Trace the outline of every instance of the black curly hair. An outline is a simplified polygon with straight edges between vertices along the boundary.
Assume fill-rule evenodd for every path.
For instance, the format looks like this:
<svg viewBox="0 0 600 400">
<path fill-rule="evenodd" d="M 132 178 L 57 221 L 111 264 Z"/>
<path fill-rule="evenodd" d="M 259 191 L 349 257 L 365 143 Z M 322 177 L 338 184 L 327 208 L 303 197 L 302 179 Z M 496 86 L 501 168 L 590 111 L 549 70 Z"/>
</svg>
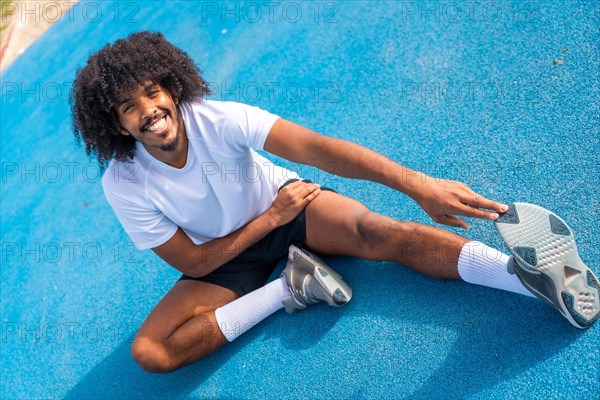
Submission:
<svg viewBox="0 0 600 400">
<path fill-rule="evenodd" d="M 84 140 L 87 156 L 95 155 L 103 169 L 112 158 L 121 161 L 132 159 L 135 154 L 135 139 L 131 136 L 125 136 L 120 133 L 121 127 L 114 107 L 128 97 L 138 86 L 150 81 L 158 83 L 169 91 L 172 96 L 184 102 L 197 100 L 211 93 L 207 83 L 202 77 L 200 70 L 188 54 L 168 42 L 161 33 L 142 31 L 116 41 L 112 46 L 108 43 L 100 50 L 90 56 L 85 66 L 77 70 L 76 77 L 70 95 L 70 101 L 73 129 L 78 145 Z"/>
</svg>

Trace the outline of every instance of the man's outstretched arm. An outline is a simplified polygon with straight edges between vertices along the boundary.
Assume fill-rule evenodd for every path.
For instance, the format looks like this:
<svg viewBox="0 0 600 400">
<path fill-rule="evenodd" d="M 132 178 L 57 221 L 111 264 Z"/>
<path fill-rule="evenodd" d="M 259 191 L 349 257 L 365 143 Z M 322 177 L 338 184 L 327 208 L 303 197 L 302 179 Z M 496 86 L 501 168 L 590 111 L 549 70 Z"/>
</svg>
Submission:
<svg viewBox="0 0 600 400">
<path fill-rule="evenodd" d="M 455 215 L 488 219 L 496 219 L 499 212 L 507 211 L 501 203 L 489 200 L 473 191 L 463 183 L 432 178 L 403 166 L 378 153 L 351 142 L 322 135 L 299 125 L 283 119 L 278 119 L 271 129 L 263 147 L 269 152 L 294 162 L 311 165 L 331 173 L 344 177 L 374 181 L 403 192 L 415 200 L 435 222 L 468 229 L 468 223 Z"/>
</svg>

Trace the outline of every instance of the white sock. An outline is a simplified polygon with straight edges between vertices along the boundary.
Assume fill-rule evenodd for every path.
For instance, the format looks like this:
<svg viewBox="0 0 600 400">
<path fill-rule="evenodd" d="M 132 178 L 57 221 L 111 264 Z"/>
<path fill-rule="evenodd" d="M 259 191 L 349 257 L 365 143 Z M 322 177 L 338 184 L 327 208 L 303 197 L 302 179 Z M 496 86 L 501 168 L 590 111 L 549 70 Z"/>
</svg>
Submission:
<svg viewBox="0 0 600 400">
<path fill-rule="evenodd" d="M 509 256 L 478 241 L 470 241 L 464 245 L 461 251 L 458 262 L 458 273 L 463 280 L 470 283 L 508 291 L 532 297 L 536 297 L 530 291 L 525 288 L 517 276 L 508 272 L 508 266 Z"/>
<path fill-rule="evenodd" d="M 216 309 L 215 314 L 218 325 L 221 331 L 228 341 L 231 342 L 264 319 L 283 307 L 282 300 L 290 294 L 286 284 L 285 277 L 281 277 L 258 289 L 239 298 L 234 301 Z"/>
</svg>

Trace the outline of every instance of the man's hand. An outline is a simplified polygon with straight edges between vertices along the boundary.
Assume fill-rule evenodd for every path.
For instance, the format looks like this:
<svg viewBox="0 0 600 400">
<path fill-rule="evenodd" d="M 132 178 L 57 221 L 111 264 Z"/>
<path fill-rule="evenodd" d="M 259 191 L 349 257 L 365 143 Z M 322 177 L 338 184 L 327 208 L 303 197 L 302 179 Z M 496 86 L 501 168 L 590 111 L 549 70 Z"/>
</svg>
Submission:
<svg viewBox="0 0 600 400">
<path fill-rule="evenodd" d="M 312 183 L 308 183 L 300 181 L 296 181 L 282 188 L 275 199 L 273 204 L 267 211 L 276 222 L 277 226 L 281 226 L 290 222 L 300 214 L 304 208 L 320 194 L 321 190 L 319 185 Z"/>
<path fill-rule="evenodd" d="M 505 212 L 509 207 L 500 203 L 489 200 L 474 192 L 466 185 L 460 182 L 436 179 L 427 177 L 425 182 L 421 182 L 421 186 L 418 195 L 415 196 L 415 200 L 423 209 L 435 222 L 456 227 L 461 227 L 468 230 L 469 226 L 467 222 L 460 218 L 455 217 L 455 215 L 494 220 L 499 217 L 498 213 Z"/>
</svg>

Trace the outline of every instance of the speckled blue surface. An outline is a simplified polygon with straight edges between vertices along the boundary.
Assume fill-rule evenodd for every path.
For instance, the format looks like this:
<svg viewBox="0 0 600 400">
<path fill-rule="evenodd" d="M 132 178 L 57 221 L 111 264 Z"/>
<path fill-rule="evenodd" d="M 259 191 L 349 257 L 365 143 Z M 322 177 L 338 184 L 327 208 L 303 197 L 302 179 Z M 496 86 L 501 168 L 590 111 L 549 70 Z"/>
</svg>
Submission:
<svg viewBox="0 0 600 400">
<path fill-rule="evenodd" d="M 55 25 L 2 75 L 1 143 L 2 167 L 1 212 L 2 261 L 1 274 L 1 395 L 2 399 L 63 398 L 73 399 L 174 398 L 449 398 L 594 399 L 600 398 L 600 325 L 584 332 L 572 328 L 562 317 L 537 300 L 462 283 L 431 280 L 397 265 L 342 258 L 328 260 L 353 285 L 355 298 L 341 310 L 319 306 L 293 316 L 280 312 L 210 358 L 165 377 L 142 373 L 129 356 L 129 342 L 147 314 L 179 276 L 150 251 L 136 253 L 104 198 L 95 165 L 73 141 L 68 113 L 68 88 L 76 70 L 101 45 L 140 29 L 159 30 L 194 57 L 215 89 L 213 98 L 241 101 L 257 105 L 326 134 L 362 143 L 408 166 L 438 177 L 462 180 L 484 195 L 504 202 L 519 201 L 535 203 L 557 212 L 574 229 L 583 261 L 599 274 L 600 110 L 600 10 L 596 2 L 562 2 L 430 2 L 390 1 L 233 3 L 211 2 L 84 2 Z M 363 201 L 374 210 L 399 218 L 431 223 L 412 200 L 376 184 L 346 180 L 299 167 L 304 175 Z M 471 221 L 469 237 L 503 248 L 491 222 Z"/>
</svg>

